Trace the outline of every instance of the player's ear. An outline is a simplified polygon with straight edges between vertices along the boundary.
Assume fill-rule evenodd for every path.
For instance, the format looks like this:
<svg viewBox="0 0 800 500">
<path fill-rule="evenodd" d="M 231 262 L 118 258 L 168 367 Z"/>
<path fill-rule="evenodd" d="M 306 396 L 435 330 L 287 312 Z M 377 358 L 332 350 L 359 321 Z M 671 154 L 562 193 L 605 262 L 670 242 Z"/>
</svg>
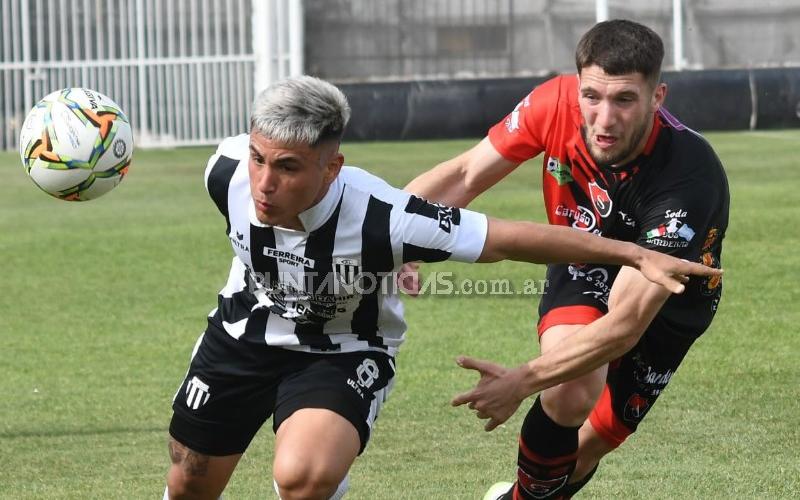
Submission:
<svg viewBox="0 0 800 500">
<path fill-rule="evenodd" d="M 666 83 L 661 82 L 657 84 L 653 94 L 652 111 L 654 112 L 663 105 L 665 99 L 667 94 L 667 87 Z"/>
<path fill-rule="evenodd" d="M 338 146 L 334 153 L 330 155 L 329 159 L 325 167 L 324 182 L 329 185 L 338 175 L 340 171 L 344 161 L 344 157 L 342 153 L 338 151 Z"/>
</svg>

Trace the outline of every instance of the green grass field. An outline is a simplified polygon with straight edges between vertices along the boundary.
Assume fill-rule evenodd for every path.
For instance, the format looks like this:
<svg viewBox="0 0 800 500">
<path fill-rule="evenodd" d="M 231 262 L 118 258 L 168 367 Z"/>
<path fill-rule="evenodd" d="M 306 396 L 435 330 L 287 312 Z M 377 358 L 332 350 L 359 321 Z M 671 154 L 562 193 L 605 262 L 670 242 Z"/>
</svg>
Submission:
<svg viewBox="0 0 800 500">
<path fill-rule="evenodd" d="M 85 204 L 61 202 L 44 195 L 26 178 L 15 154 L 0 154 L 0 459 L 0 499 L 161 498 L 168 460 L 166 446 L 171 399 L 187 367 L 190 351 L 226 278 L 231 252 L 223 221 L 204 191 L 202 173 L 210 148 L 137 152 L 129 176 L 115 192 Z M 725 291 L 715 323 L 699 341 L 638 433 L 605 461 L 582 498 L 800 498 L 800 295 L 799 276 L 800 218 L 800 131 L 708 134 L 728 170 L 732 192 L 731 217 L 724 253 Z M 476 499 L 496 480 L 512 480 L 515 469 L 517 433 L 524 411 L 490 434 L 469 411 L 449 407 L 450 396 L 470 387 L 477 377 L 457 368 L 453 359 L 462 352 L 515 366 L 536 354 L 535 303 L 530 297 L 430 297 L 406 301 L 410 331 L 398 361 L 398 384 L 378 423 L 370 445 L 351 471 L 351 499 Z M 348 164 L 363 166 L 397 185 L 471 145 L 474 141 L 347 144 L 344 149 Z M 502 217 L 543 220 L 539 160 L 522 165 L 512 176 L 475 202 L 474 208 Z M 268 424 L 243 459 L 225 494 L 228 499 L 274 498 L 271 485 L 272 431 Z M 475 266 L 448 264 L 436 267 L 466 278 L 543 278 L 541 266 L 506 264 Z"/>
</svg>

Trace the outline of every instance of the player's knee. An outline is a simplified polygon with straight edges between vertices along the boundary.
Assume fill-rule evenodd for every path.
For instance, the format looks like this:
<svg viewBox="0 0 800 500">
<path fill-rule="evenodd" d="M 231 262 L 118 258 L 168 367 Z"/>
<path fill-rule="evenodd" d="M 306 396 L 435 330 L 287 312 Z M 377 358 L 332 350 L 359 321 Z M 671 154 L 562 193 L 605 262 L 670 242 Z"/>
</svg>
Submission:
<svg viewBox="0 0 800 500">
<path fill-rule="evenodd" d="M 224 488 L 225 484 L 217 480 L 210 464 L 210 457 L 194 451 L 171 438 L 169 442 L 169 451 L 171 464 L 167 474 L 167 495 L 171 500 L 182 499 L 216 499 Z"/>
<path fill-rule="evenodd" d="M 543 407 L 548 416 L 557 423 L 564 426 L 579 426 L 590 414 L 598 398 L 600 390 L 592 384 L 588 384 L 578 381 L 574 381 L 558 385 L 543 392 L 541 399 Z"/>
<path fill-rule="evenodd" d="M 331 468 L 308 460 L 293 454 L 284 454 L 276 458 L 273 467 L 273 474 L 282 500 L 309 499 L 316 499 L 327 500 L 332 495 L 343 478 L 334 473 Z"/>
<path fill-rule="evenodd" d="M 173 465 L 170 469 L 167 478 L 167 484 L 168 496 L 170 500 L 191 500 L 208 498 L 207 489 L 205 484 L 195 477 L 184 473 L 179 466 Z"/>
</svg>

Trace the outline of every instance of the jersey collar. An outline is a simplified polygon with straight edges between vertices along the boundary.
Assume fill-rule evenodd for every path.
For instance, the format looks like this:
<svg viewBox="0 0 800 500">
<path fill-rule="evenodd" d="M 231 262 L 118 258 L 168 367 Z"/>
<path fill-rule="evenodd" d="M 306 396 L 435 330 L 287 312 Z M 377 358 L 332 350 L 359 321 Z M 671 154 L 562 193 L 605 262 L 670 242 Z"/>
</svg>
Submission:
<svg viewBox="0 0 800 500">
<path fill-rule="evenodd" d="M 653 126 L 647 141 L 643 150 L 639 155 L 630 161 L 624 164 L 612 166 L 604 166 L 600 168 L 604 171 L 615 173 L 635 171 L 646 162 L 647 158 L 651 156 L 661 134 L 662 129 L 664 128 L 657 112 L 653 116 Z"/>
<path fill-rule="evenodd" d="M 342 183 L 338 175 L 330 185 L 328 191 L 322 199 L 317 204 L 302 212 L 298 216 L 306 232 L 311 232 L 322 226 L 330 217 L 333 213 L 341 196 L 343 188 Z"/>
<path fill-rule="evenodd" d="M 653 126 L 649 137 L 642 154 L 647 156 L 651 155 L 656 143 L 657 139 L 662 128 L 661 120 L 659 118 L 659 113 L 658 111 L 654 113 L 653 122 Z"/>
</svg>

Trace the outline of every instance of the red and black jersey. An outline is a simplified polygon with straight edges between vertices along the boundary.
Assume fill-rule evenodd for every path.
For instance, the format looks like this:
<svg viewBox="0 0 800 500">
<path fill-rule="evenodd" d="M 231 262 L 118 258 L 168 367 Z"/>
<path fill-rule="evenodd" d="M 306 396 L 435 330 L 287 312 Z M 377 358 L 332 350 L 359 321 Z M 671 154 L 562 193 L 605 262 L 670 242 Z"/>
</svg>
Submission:
<svg viewBox="0 0 800 500">
<path fill-rule="evenodd" d="M 720 266 L 721 246 L 728 223 L 729 197 L 726 175 L 718 158 L 705 139 L 679 122 L 662 107 L 655 115 L 652 132 L 642 153 L 626 165 L 599 168 L 591 159 L 581 133 L 582 120 L 578 100 L 578 80 L 575 74 L 553 78 L 535 89 L 519 103 L 507 117 L 489 130 L 489 138 L 496 150 L 508 160 L 520 163 L 543 153 L 543 191 L 548 220 L 552 224 L 564 225 L 625 241 L 632 241 L 644 247 L 713 266 Z M 721 295 L 721 278 L 704 279 L 692 278 L 684 294 L 671 297 L 661 311 L 659 320 L 669 322 L 677 330 L 689 335 L 701 333 L 709 324 Z"/>
</svg>

